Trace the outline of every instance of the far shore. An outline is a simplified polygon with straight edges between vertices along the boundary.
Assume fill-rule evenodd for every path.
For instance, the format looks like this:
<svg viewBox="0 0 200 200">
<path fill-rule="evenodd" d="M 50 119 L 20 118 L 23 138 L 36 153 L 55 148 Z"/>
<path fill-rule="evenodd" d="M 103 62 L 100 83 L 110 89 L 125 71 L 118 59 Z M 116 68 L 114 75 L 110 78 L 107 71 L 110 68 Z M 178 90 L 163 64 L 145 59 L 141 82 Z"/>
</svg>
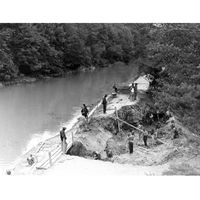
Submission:
<svg viewBox="0 0 200 200">
<path fill-rule="evenodd" d="M 60 74 L 52 74 L 48 76 L 47 75 L 43 76 L 41 75 L 34 77 L 22 75 L 12 80 L 8 81 L 0 81 L 0 88 L 16 85 L 26 84 L 30 84 L 39 81 L 43 81 L 55 78 L 61 78 L 65 77 L 70 74 L 82 72 L 91 72 L 95 70 L 96 69 L 100 69 L 100 67 L 99 67 L 92 66 L 87 68 L 85 67 L 81 67 L 77 70 L 76 71 L 72 70 L 70 70 Z M 126 65 L 128 65 L 132 65 L 132 64 L 137 66 L 137 60 L 135 61 L 131 61 L 131 62 Z M 106 67 L 104 68 L 109 67 L 118 63 L 124 64 L 126 63 L 120 62 L 116 62 L 117 63 L 109 64 L 108 66 L 104 66 Z"/>
</svg>

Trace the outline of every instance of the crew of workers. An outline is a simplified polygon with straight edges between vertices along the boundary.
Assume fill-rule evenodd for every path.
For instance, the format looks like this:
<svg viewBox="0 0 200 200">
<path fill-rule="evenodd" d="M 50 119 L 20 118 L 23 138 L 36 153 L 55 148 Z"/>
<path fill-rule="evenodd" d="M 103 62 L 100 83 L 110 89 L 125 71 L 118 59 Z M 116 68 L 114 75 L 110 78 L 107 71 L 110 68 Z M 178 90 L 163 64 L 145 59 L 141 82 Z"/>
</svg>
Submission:
<svg viewBox="0 0 200 200">
<path fill-rule="evenodd" d="M 138 125 L 139 133 L 139 140 L 143 139 L 144 145 L 146 147 L 148 147 L 148 139 L 150 136 L 155 140 L 157 137 L 157 131 L 156 131 L 153 129 L 150 131 L 149 132 L 143 128 L 142 127 L 141 125 Z M 60 132 L 61 144 L 63 153 L 67 152 L 66 151 L 67 145 L 66 141 L 65 128 L 64 126 L 63 128 Z M 138 91 L 137 83 L 132 83 L 130 88 L 131 90 L 129 98 L 131 98 L 131 100 L 136 100 L 137 98 L 137 89 Z M 130 133 L 132 134 L 129 134 L 127 140 L 129 152 L 131 154 L 133 153 L 134 139 L 134 133 Z M 86 105 L 84 103 L 81 110 L 82 117 L 83 116 L 85 119 L 87 123 L 88 121 L 88 117 L 89 111 Z M 103 114 L 106 114 L 107 108 L 107 94 L 103 97 L 102 102 L 103 110 Z M 173 120 L 172 123 L 172 127 L 171 127 L 174 133 L 173 138 L 174 139 L 178 138 L 179 136 L 178 130 L 176 129 Z M 155 117 L 154 116 L 151 112 L 149 112 L 149 116 L 145 116 L 150 119 L 149 120 L 148 122 L 151 126 L 153 122 Z M 118 90 L 118 89 L 115 84 L 113 86 L 114 92 L 117 96 Z M 159 110 L 156 110 L 156 115 L 158 122 L 160 113 Z M 167 118 L 168 117 L 172 116 L 171 115 L 168 110 L 166 113 Z M 109 156 L 111 155 L 106 151 Z"/>
<path fill-rule="evenodd" d="M 145 148 L 146 147 L 148 147 L 148 138 L 150 137 L 154 140 L 156 140 L 158 137 L 158 130 L 157 130 L 153 128 L 152 129 L 148 131 L 144 129 L 141 125 L 138 125 L 137 129 L 141 130 L 138 132 L 139 136 L 139 142 L 141 139 L 141 135 L 144 143 Z M 175 124 L 174 120 L 172 120 L 170 126 L 170 127 L 172 134 L 172 138 L 170 139 L 175 139 L 179 138 L 182 133 L 182 129 L 180 128 L 178 129 Z M 129 134 L 127 138 L 129 153 L 131 154 L 133 153 L 134 137 L 134 133 L 130 134 Z"/>
<path fill-rule="evenodd" d="M 153 128 L 148 134 L 147 130 L 143 129 L 141 125 L 138 125 L 139 133 L 139 140 L 141 139 L 141 135 L 144 143 L 145 148 L 146 147 L 148 147 L 148 141 L 149 133 L 153 139 L 157 138 L 157 130 L 156 132 Z M 63 127 L 61 131 L 60 130 L 61 149 L 63 154 L 65 154 L 67 149 L 67 139 L 65 131 L 66 131 L 66 127 Z M 133 100 L 131 101 L 137 100 L 137 96 L 138 90 L 137 83 L 132 83 L 130 86 L 130 94 L 129 99 Z M 131 154 L 133 153 L 134 143 L 134 133 L 132 132 L 133 133 L 129 134 L 127 140 L 129 152 Z M 82 117 L 83 116 L 85 119 L 87 123 L 88 121 L 88 117 L 89 111 L 86 105 L 84 103 L 81 110 Z M 172 121 L 171 126 L 172 131 L 173 129 L 174 136 L 173 134 L 173 139 L 175 139 L 179 137 L 179 132 L 175 126 L 174 121 Z M 106 114 L 107 108 L 107 94 L 103 97 L 102 102 L 103 110 L 103 114 Z M 27 158 L 27 161 L 30 166 L 32 166 L 35 162 L 34 158 L 31 153 L 30 155 L 31 156 Z M 114 90 L 113 97 L 117 95 L 118 91 L 118 89 L 114 83 L 113 88 Z M 148 117 L 149 117 L 149 124 L 151 125 L 154 117 L 152 113 L 150 113 Z M 166 116 L 169 117 L 172 115 L 167 110 Z M 158 120 L 159 122 L 159 111 L 156 112 Z M 107 152 L 108 156 L 110 156 L 110 154 L 111 153 Z"/>
</svg>

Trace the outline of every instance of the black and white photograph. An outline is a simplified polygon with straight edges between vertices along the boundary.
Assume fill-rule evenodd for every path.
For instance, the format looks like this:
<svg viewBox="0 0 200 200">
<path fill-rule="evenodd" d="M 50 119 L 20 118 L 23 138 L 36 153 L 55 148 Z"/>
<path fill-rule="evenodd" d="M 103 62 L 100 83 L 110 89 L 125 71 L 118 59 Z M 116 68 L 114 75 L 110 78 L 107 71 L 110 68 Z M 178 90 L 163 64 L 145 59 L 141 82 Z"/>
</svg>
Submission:
<svg viewBox="0 0 200 200">
<path fill-rule="evenodd" d="M 9 175 L 28 174 L 59 174 L 78 173 L 91 174 L 100 173 L 105 174 L 152 175 L 200 175 L 199 163 L 200 159 L 199 150 L 200 138 L 199 134 L 200 126 L 200 66 L 200 24 L 146 23 L 90 23 L 62 23 L 24 23 L 20 24 L 0 24 L 1 46 L 1 61 L 0 76 L 1 82 L 0 97 L 0 108 L 2 116 L 0 130 L 1 137 L 0 154 L 2 165 L 13 164 L 4 171 Z"/>
<path fill-rule="evenodd" d="M 41 2 L 37 1 L 10 3 L 1 7 L 0 22 L 0 170 L 1 184 L 8 185 L 10 189 L 5 196 L 20 194 L 21 189 L 26 199 L 56 199 L 64 198 L 71 199 L 138 199 L 142 196 L 151 199 L 168 199 L 173 197 L 173 192 L 177 192 L 179 197 L 173 198 L 182 199 L 180 195 L 192 199 L 199 184 L 188 178 L 199 177 L 200 173 L 200 21 L 198 17 L 198 5 L 191 4 L 166 2 L 153 4 L 150 2 L 132 3 L 108 1 L 95 2 L 90 0 L 69 2 L 70 1 Z M 0 193 L 0 199 L 6 199 L 4 195 Z M 189 192 L 190 186 L 194 192 Z M 50 194 L 55 191 L 55 196 Z M 111 192 L 111 197 L 106 195 Z M 189 195 L 183 195 L 187 191 Z M 60 192 L 56 191 L 57 186 Z"/>
</svg>

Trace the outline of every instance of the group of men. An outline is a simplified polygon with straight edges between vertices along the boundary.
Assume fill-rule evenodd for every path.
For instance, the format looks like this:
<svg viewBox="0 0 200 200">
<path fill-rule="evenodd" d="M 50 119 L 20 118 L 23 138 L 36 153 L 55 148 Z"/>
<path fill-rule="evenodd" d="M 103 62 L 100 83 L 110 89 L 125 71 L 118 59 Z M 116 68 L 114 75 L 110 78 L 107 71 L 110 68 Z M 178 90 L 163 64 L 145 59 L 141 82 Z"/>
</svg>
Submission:
<svg viewBox="0 0 200 200">
<path fill-rule="evenodd" d="M 60 132 L 61 148 L 63 153 L 66 153 L 67 145 L 67 139 L 65 131 L 66 131 L 66 126 L 65 128 L 64 126 Z M 88 121 L 88 117 L 89 111 L 86 105 L 84 103 L 81 110 L 82 117 L 83 116 L 86 120 L 87 123 Z M 103 108 L 103 112 L 104 114 L 106 113 L 107 105 L 107 95 L 105 95 L 102 101 Z"/>
<path fill-rule="evenodd" d="M 127 139 L 129 152 L 131 155 L 133 152 L 134 138 L 134 134 L 133 132 L 129 134 Z M 139 140 L 141 139 L 141 135 L 144 143 L 145 148 L 146 147 L 148 147 L 147 141 L 148 137 L 148 132 L 146 130 L 142 130 L 141 128 L 141 132 L 139 134 Z M 140 128 L 142 127 L 140 126 L 139 126 Z"/>
<path fill-rule="evenodd" d="M 83 116 L 86 120 L 87 123 L 88 121 L 88 117 L 89 111 L 86 105 L 84 103 L 83 106 L 81 110 L 82 117 Z M 103 113 L 106 114 L 107 106 L 107 94 L 103 97 L 102 101 L 103 109 Z"/>
<path fill-rule="evenodd" d="M 148 133 L 140 124 L 138 127 L 141 131 L 139 133 L 139 140 L 141 139 L 141 135 L 144 143 L 145 148 L 146 147 L 148 147 L 147 141 L 149 136 L 149 134 L 154 138 L 157 132 L 152 129 L 151 132 Z M 63 127 L 61 131 L 60 132 L 61 148 L 64 155 L 66 153 L 67 145 L 67 139 L 65 131 L 66 131 L 66 127 Z M 134 139 L 134 134 L 133 132 L 129 134 L 127 139 L 129 152 L 131 154 L 133 153 Z M 130 88 L 131 90 L 131 92 L 129 98 L 133 99 L 131 100 L 136 100 L 137 98 L 137 83 L 132 83 Z M 89 111 L 86 105 L 84 103 L 81 110 L 82 117 L 83 116 L 86 120 L 87 123 L 88 121 L 88 117 Z M 172 120 L 171 127 L 172 131 L 173 129 L 174 134 L 173 139 L 175 139 L 179 137 L 179 133 L 173 121 Z M 103 112 L 105 114 L 106 114 L 107 106 L 107 95 L 105 95 L 102 100 Z M 27 161 L 30 166 L 31 165 L 35 162 L 33 157 L 31 154 L 29 158 L 27 158 Z M 115 84 L 114 83 L 113 89 L 117 96 L 118 90 Z"/>
<path fill-rule="evenodd" d="M 149 132 L 143 128 L 139 125 L 138 128 L 140 128 L 141 132 L 139 134 L 139 140 L 141 139 L 141 135 L 142 136 L 145 148 L 146 147 L 148 147 L 147 141 L 149 136 L 153 138 L 155 140 L 158 136 L 158 130 L 151 129 Z M 176 139 L 179 138 L 180 134 L 182 133 L 182 129 L 180 128 L 178 129 L 175 124 L 174 120 L 172 120 L 171 123 L 170 127 L 171 129 L 172 135 L 172 139 Z M 134 133 L 132 132 L 133 133 L 129 134 L 127 139 L 129 152 L 131 154 L 133 153 L 134 139 Z"/>
<path fill-rule="evenodd" d="M 66 153 L 67 145 L 67 141 L 66 143 L 67 138 L 65 132 L 66 128 L 64 126 L 60 132 L 61 146 L 63 154 L 64 153 Z M 137 83 L 132 83 L 131 86 L 131 93 L 129 98 L 133 99 L 131 100 L 136 100 L 137 98 Z M 82 117 L 83 116 L 86 120 L 87 123 L 88 121 L 88 117 L 89 111 L 86 105 L 84 103 L 81 110 Z M 107 95 L 108 94 L 104 95 L 103 100 L 102 98 L 103 113 L 106 114 L 107 108 Z M 130 153 L 134 152 L 133 151 L 133 140 L 134 136 L 132 135 L 130 135 L 129 139 L 128 137 Z M 148 135 L 144 134 L 143 138 L 145 146 L 147 146 L 147 136 Z M 118 93 L 118 89 L 114 83 L 113 88 L 116 95 Z"/>
</svg>

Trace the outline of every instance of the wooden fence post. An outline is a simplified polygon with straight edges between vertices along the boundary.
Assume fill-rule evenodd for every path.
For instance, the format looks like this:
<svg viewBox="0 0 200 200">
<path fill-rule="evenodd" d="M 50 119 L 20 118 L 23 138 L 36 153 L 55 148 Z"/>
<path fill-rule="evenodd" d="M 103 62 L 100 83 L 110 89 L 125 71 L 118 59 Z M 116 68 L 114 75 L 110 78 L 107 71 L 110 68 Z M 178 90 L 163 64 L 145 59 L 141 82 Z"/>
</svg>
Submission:
<svg viewBox="0 0 200 200">
<path fill-rule="evenodd" d="M 115 108 L 115 112 L 117 120 L 118 130 L 119 133 L 120 131 L 120 124 L 118 118 L 118 114 L 116 106 Z"/>
<path fill-rule="evenodd" d="M 74 142 L 73 132 L 72 130 L 72 146 Z"/>
<path fill-rule="evenodd" d="M 51 168 L 52 164 L 51 152 L 48 152 L 49 158 L 49 162 Z"/>
</svg>

